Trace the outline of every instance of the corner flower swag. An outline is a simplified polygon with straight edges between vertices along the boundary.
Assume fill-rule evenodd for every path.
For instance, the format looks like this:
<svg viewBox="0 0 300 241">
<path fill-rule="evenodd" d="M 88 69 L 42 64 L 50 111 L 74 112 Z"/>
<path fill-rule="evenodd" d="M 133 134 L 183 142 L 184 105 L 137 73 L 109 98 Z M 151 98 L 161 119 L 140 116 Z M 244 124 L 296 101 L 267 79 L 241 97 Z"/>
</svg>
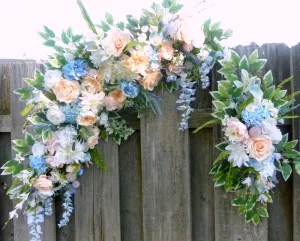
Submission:
<svg viewBox="0 0 300 241">
<path fill-rule="evenodd" d="M 25 139 L 14 140 L 14 149 L 18 154 L 4 165 L 2 175 L 13 175 L 13 183 L 8 192 L 9 197 L 17 201 L 15 208 L 10 214 L 10 219 L 18 216 L 17 211 L 24 209 L 27 215 L 32 241 L 41 239 L 41 224 L 44 220 L 44 215 L 51 215 L 53 198 L 59 195 L 64 198 L 64 212 L 58 227 L 66 225 L 73 210 L 71 197 L 80 184 L 76 177 L 83 175 L 84 169 L 93 163 L 99 168 L 107 169 L 103 156 L 96 147 L 100 138 L 106 141 L 110 135 L 118 144 L 133 133 L 133 129 L 126 126 L 125 122 L 117 112 L 122 109 L 132 110 L 140 115 L 141 111 L 150 106 L 155 113 L 160 113 L 159 104 L 162 100 L 152 92 L 155 88 L 166 89 L 170 92 L 180 87 L 181 94 L 178 101 L 179 110 L 183 111 L 181 129 L 186 129 L 191 110 L 190 103 L 194 98 L 196 81 L 200 81 L 205 89 L 209 84 L 207 75 L 217 59 L 222 59 L 224 55 L 220 41 L 232 35 L 230 30 L 224 31 L 216 24 L 211 24 L 210 20 L 205 22 L 202 30 L 200 25 L 194 26 L 188 18 L 176 13 L 184 6 L 173 0 L 164 0 L 162 6 L 154 3 L 150 10 L 144 10 L 139 20 L 127 14 L 127 23 L 121 22 L 115 24 L 111 14 L 106 14 L 106 20 L 99 25 L 94 26 L 80 0 L 78 0 L 79 7 L 91 31 L 87 36 L 73 34 L 71 27 L 59 37 L 50 29 L 46 27 L 40 34 L 45 40 L 44 45 L 52 47 L 55 52 L 45 64 L 47 68 L 44 76 L 37 70 L 33 79 L 24 79 L 31 88 L 22 88 L 15 91 L 27 105 L 21 113 L 22 117 L 28 115 L 24 128 Z M 32 130 L 30 135 L 28 127 Z"/>
<path fill-rule="evenodd" d="M 276 124 L 288 118 L 296 118 L 296 116 L 288 116 L 288 113 L 298 106 L 294 106 L 296 93 L 286 96 L 286 90 L 282 90 L 283 85 L 292 79 L 286 79 L 276 88 L 273 84 L 272 72 L 268 71 L 262 78 L 258 77 L 267 59 L 258 59 L 258 51 L 256 50 L 249 57 L 243 56 L 242 58 L 235 52 L 231 50 L 231 57 L 226 60 L 219 61 L 223 68 L 218 71 L 226 78 L 218 82 L 218 91 L 212 91 L 211 94 L 214 99 L 215 112 L 211 115 L 217 119 L 208 122 L 199 128 L 195 132 L 208 125 L 222 122 L 224 135 L 224 141 L 216 146 L 221 152 L 214 162 L 213 167 L 209 174 L 214 174 L 215 187 L 224 186 L 225 192 L 236 192 L 236 199 L 232 200 L 232 205 L 237 206 L 239 215 L 245 213 L 245 220 L 248 224 L 251 220 L 255 225 L 260 222 L 261 217 L 268 217 L 267 204 L 272 202 L 271 191 L 278 181 L 277 176 L 279 172 L 286 181 L 292 173 L 291 164 L 295 164 L 299 174 L 299 152 L 293 149 L 298 144 L 295 140 L 288 142 L 288 134 L 283 135 Z"/>
</svg>

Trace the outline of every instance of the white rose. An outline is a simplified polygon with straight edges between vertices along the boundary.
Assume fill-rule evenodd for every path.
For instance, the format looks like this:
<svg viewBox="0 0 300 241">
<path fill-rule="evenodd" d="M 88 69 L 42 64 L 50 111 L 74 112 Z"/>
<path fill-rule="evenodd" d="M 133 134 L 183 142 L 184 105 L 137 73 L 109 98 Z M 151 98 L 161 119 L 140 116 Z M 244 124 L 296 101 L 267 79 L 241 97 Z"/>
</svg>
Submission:
<svg viewBox="0 0 300 241">
<path fill-rule="evenodd" d="M 44 155 L 45 153 L 45 149 L 46 151 L 45 145 L 40 142 L 36 142 L 32 147 L 32 153 L 34 157 L 39 157 Z"/>
<path fill-rule="evenodd" d="M 62 72 L 58 70 L 50 70 L 46 71 L 46 72 L 44 76 L 44 85 L 45 89 L 49 90 L 53 88 L 52 87 L 62 79 Z"/>
<path fill-rule="evenodd" d="M 99 118 L 99 124 L 105 126 L 108 124 L 108 115 L 104 112 L 102 113 L 101 114 Z"/>
<path fill-rule="evenodd" d="M 53 106 L 49 108 L 46 115 L 47 119 L 53 124 L 56 125 L 60 124 L 64 122 L 66 118 L 64 113 L 57 107 L 59 106 Z"/>
</svg>

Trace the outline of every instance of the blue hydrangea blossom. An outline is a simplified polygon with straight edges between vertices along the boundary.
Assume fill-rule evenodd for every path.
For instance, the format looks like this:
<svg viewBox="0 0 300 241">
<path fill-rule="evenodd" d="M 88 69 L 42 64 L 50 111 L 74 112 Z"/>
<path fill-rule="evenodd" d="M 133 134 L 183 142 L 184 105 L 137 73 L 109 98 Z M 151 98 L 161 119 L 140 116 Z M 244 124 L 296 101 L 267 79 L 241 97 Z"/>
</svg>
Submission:
<svg viewBox="0 0 300 241">
<path fill-rule="evenodd" d="M 242 117 L 244 121 L 248 127 L 251 126 L 260 126 L 262 125 L 262 121 L 271 117 L 271 115 L 269 111 L 263 107 L 260 107 L 254 111 L 250 111 L 244 110 L 242 112 Z"/>
<path fill-rule="evenodd" d="M 29 156 L 30 163 L 30 167 L 34 169 L 38 174 L 39 175 L 40 175 L 45 172 L 47 168 L 46 165 L 45 159 L 42 157 L 35 157 L 31 155 L 32 156 Z"/>
<path fill-rule="evenodd" d="M 134 82 L 130 81 L 131 82 L 125 81 L 121 81 L 120 88 L 123 92 L 126 97 L 133 98 L 137 97 L 139 93 L 139 90 L 137 86 Z"/>
<path fill-rule="evenodd" d="M 60 107 L 60 109 L 65 115 L 66 116 L 65 123 L 75 124 L 77 123 L 76 119 L 80 111 L 80 108 L 78 104 L 72 103 L 74 104 L 68 104 Z"/>
<path fill-rule="evenodd" d="M 87 73 L 86 66 L 87 68 L 87 63 L 84 61 L 80 59 L 79 59 L 68 62 L 65 66 L 64 65 L 62 70 L 64 74 L 64 77 L 68 80 L 80 80 L 81 76 L 86 75 Z"/>
</svg>

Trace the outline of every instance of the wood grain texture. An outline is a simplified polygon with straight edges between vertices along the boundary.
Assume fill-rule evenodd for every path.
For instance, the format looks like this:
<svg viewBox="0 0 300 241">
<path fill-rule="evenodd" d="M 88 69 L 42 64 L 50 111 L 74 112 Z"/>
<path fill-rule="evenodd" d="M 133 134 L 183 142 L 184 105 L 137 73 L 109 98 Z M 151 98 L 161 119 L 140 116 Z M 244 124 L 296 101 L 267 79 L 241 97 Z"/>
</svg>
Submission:
<svg viewBox="0 0 300 241">
<path fill-rule="evenodd" d="M 127 140 L 122 142 L 119 148 L 120 181 L 120 189 L 121 211 L 121 241 L 143 241 L 143 232 L 142 191 L 142 174 L 140 140 L 140 132 L 136 132 Z"/>
<path fill-rule="evenodd" d="M 25 107 L 25 103 L 19 101 L 19 97 L 11 92 L 14 90 L 26 86 L 25 81 L 24 83 L 23 78 L 28 78 L 32 77 L 36 66 L 35 62 L 21 62 L 17 63 L 10 64 L 10 71 L 9 78 L 11 90 L 10 88 L 11 113 L 11 118 L 12 122 L 11 129 L 11 140 L 24 138 L 22 131 L 22 127 L 25 121 L 25 117 L 21 117 L 20 114 L 21 110 Z M 18 219 L 14 219 L 14 240 L 16 241 L 25 240 L 29 240 L 29 230 L 26 222 L 26 218 L 21 212 Z M 12 156 L 15 156 L 16 152 L 12 151 Z"/>
<path fill-rule="evenodd" d="M 108 172 L 95 168 L 94 169 L 94 241 L 121 241 L 121 233 L 120 210 L 119 168 L 118 150 L 118 146 L 113 139 L 109 138 L 108 142 L 101 141 L 99 145 L 100 151 L 104 154 L 105 160 L 109 168 Z"/>
<path fill-rule="evenodd" d="M 11 220 L 9 223 L 6 227 L 5 229 L 2 229 L 9 218 L 9 212 L 14 209 L 13 208 L 12 202 L 9 197 L 6 194 L 8 188 L 11 184 L 11 176 L 0 176 L 0 229 L 0 240 L 7 241 L 13 241 L 14 239 L 14 230 L 13 223 Z M 0 168 L 6 161 L 10 160 L 11 154 L 11 140 L 10 133 L 0 133 Z"/>
<path fill-rule="evenodd" d="M 75 214 L 73 213 L 70 218 L 68 225 L 64 227 L 58 228 L 56 225 L 56 241 L 74 241 L 76 233 L 75 232 Z M 59 223 L 60 219 L 61 220 L 64 209 L 62 205 L 63 203 L 63 197 L 59 196 L 55 198 L 55 213 L 56 223 Z M 74 202 L 74 198 L 72 198 L 73 200 L 73 204 Z"/>
<path fill-rule="evenodd" d="M 292 181 L 290 178 L 286 183 L 279 172 L 277 176 L 279 182 L 274 190 L 273 197 L 273 202 L 268 208 L 270 218 L 268 220 L 268 236 L 269 240 L 276 241 L 282 240 L 287 241 L 293 241 L 292 232 L 293 221 L 292 218 Z M 290 49 L 286 45 L 282 44 L 266 44 L 262 46 L 263 53 L 263 57 L 268 59 L 268 60 L 264 69 L 264 73 L 271 69 L 273 74 L 274 80 L 275 85 L 277 85 L 287 78 L 291 76 L 290 67 Z M 284 125 L 281 129 L 282 133 L 289 133 L 291 129 L 289 125 Z M 291 88 L 291 83 L 287 83 L 284 87 L 290 94 Z M 289 124 L 291 121 L 285 121 L 285 123 Z"/>
<path fill-rule="evenodd" d="M 293 241 L 300 241 L 300 176 L 295 172 L 294 171 L 293 178 Z M 293 91 L 300 91 L 300 44 L 297 45 L 291 48 L 291 71 L 294 77 L 294 78 L 292 82 L 292 87 Z M 298 117 L 297 119 L 293 119 L 293 138 L 299 140 L 300 138 L 300 122 Z M 294 111 L 294 114 L 300 116 L 300 110 L 299 108 Z M 296 104 L 300 104 L 300 98 L 298 95 Z M 297 149 L 299 150 L 300 145 L 298 142 Z"/>
<path fill-rule="evenodd" d="M 162 112 L 165 114 L 161 116 L 155 116 L 150 110 L 145 112 L 141 120 L 141 135 L 143 186 L 143 219 L 144 241 L 176 241 L 191 240 L 191 217 L 190 178 L 189 141 L 188 132 L 182 132 L 178 131 L 180 116 L 176 110 L 175 103 L 178 96 L 175 94 L 164 93 L 158 93 L 165 101 L 167 105 L 162 106 Z"/>
<path fill-rule="evenodd" d="M 9 211 L 11 211 L 13 207 L 12 202 L 6 194 L 7 190 L 11 183 L 11 176 L 0 176 L 0 236 L 0 240 L 13 241 L 14 239 L 13 234 L 14 236 L 13 221 L 9 222 L 5 229 L 2 229 L 8 220 L 9 216 Z M 9 67 L 8 65 L 1 64 L 0 60 L 0 98 L 1 96 L 0 105 L 0 117 L 9 116 L 10 112 L 10 98 L 9 94 L 10 90 Z M 0 133 L 0 167 L 7 161 L 11 159 L 11 138 L 10 133 Z M 0 118 L 0 130 L 1 129 L 3 123 Z M 6 123 L 10 125 L 10 122 L 6 121 Z"/>
<path fill-rule="evenodd" d="M 11 116 L 9 115 L 0 115 L 0 133 L 3 132 L 11 132 Z"/>
<path fill-rule="evenodd" d="M 215 235 L 214 202 L 214 192 L 212 191 L 214 188 L 212 177 L 209 173 L 212 167 L 213 159 L 213 142 L 212 138 L 213 132 L 212 128 L 207 128 L 202 130 L 196 134 L 190 133 L 190 146 L 191 168 L 191 173 L 192 217 L 192 235 L 193 233 L 192 241 L 215 241 Z"/>
<path fill-rule="evenodd" d="M 25 117 L 21 117 L 20 114 L 21 110 L 25 107 L 25 103 L 18 100 L 19 97 L 11 92 L 14 90 L 22 87 L 26 87 L 26 85 L 22 78 L 30 78 L 32 77 L 37 66 L 35 62 L 29 61 L 22 61 L 18 62 L 9 64 L 10 88 L 11 112 L 11 140 L 23 138 L 22 128 L 25 121 Z M 18 219 L 14 220 L 14 241 L 25 240 L 29 240 L 29 236 L 28 227 L 26 222 L 26 218 L 24 215 L 20 214 Z M 44 222 L 42 226 L 42 230 L 44 230 L 43 237 L 43 241 L 55 241 L 55 214 L 50 217 L 46 217 Z M 12 155 L 14 156 L 16 152 L 12 151 Z"/>
<path fill-rule="evenodd" d="M 83 177 L 80 178 L 81 185 L 75 195 L 75 224 L 76 234 L 75 241 L 121 241 L 120 226 L 120 209 L 119 186 L 119 175 L 118 152 L 118 146 L 111 138 L 107 143 L 102 141 L 99 145 L 99 149 L 103 152 L 106 161 L 109 168 L 109 172 L 98 169 L 94 166 L 86 169 Z"/>
</svg>

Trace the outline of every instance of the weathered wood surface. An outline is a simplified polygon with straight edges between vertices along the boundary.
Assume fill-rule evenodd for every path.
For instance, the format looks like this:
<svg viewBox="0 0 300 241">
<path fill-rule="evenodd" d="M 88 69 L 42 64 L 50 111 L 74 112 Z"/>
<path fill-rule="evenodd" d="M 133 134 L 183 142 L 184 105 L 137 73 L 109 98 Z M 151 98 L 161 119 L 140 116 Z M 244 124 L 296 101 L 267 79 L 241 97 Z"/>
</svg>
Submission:
<svg viewBox="0 0 300 241">
<path fill-rule="evenodd" d="M 3 65 L 0 60 L 0 94 L 2 101 L 0 99 L 0 130 L 3 125 L 1 121 L 1 116 L 5 116 L 10 114 L 10 98 L 9 94 L 10 90 L 10 84 L 8 76 L 9 71 L 9 67 Z M 12 202 L 6 194 L 7 189 L 11 183 L 11 176 L 0 176 L 0 228 L 2 229 L 7 221 L 9 216 L 8 213 L 12 208 Z M 10 159 L 11 155 L 11 140 L 10 133 L 0 133 L 0 166 L 2 166 L 6 161 Z M 13 222 L 10 222 L 5 229 L 0 231 L 0 240 L 12 241 L 14 240 L 13 233 L 14 233 L 13 226 Z"/>
<path fill-rule="evenodd" d="M 127 140 L 122 142 L 122 144 L 119 148 L 120 181 L 121 219 L 121 241 L 129 241 L 136 240 L 143 241 L 143 216 L 142 207 L 143 203 L 142 196 L 142 165 L 141 152 L 140 133 L 136 132 Z"/>
<path fill-rule="evenodd" d="M 207 128 L 200 132 L 194 134 L 190 133 L 190 146 L 191 168 L 191 184 L 192 206 L 192 227 L 193 241 L 215 241 L 215 229 L 214 206 L 214 191 L 213 193 L 214 185 L 212 175 L 208 175 L 212 166 L 213 160 L 213 156 L 212 156 L 214 147 L 212 138 L 213 132 L 212 128 Z"/>
<path fill-rule="evenodd" d="M 291 218 L 293 222 L 293 241 L 300 241 L 300 179 L 299 175 L 294 172 L 293 177 L 293 215 Z M 293 81 L 291 82 L 293 83 L 292 87 L 293 91 L 300 91 L 300 44 L 297 45 L 291 48 L 291 71 L 294 77 Z M 299 119 L 294 119 L 293 122 L 293 138 L 300 140 L 300 123 Z M 300 109 L 296 109 L 294 113 L 296 115 L 300 116 Z M 296 104 L 300 104 L 300 98 L 298 95 Z M 300 144 L 298 142 L 298 148 L 300 148 Z"/>
<path fill-rule="evenodd" d="M 19 97 L 11 92 L 14 90 L 26 86 L 25 81 L 24 83 L 23 78 L 32 77 L 36 66 L 35 62 L 21 62 L 17 63 L 10 64 L 9 78 L 11 91 L 10 99 L 11 103 L 11 140 L 24 138 L 22 131 L 22 127 L 26 118 L 20 116 L 21 110 L 25 107 L 25 103 L 19 101 Z M 28 228 L 27 226 L 26 217 L 21 212 L 18 219 L 14 219 L 14 240 L 16 241 L 25 240 L 29 240 Z M 12 156 L 15 156 L 15 151 L 12 151 Z"/>
<path fill-rule="evenodd" d="M 149 111 L 145 112 L 141 120 L 142 167 L 143 203 L 143 229 L 145 241 L 174 241 L 191 240 L 191 207 L 190 186 L 189 141 L 188 132 L 179 132 L 178 129 L 180 118 L 179 114 L 176 110 L 175 103 L 177 96 L 165 92 L 160 94 L 167 104 L 162 107 L 163 116 L 156 116 Z"/>
<path fill-rule="evenodd" d="M 106 161 L 109 168 L 109 172 L 107 172 L 100 170 L 93 166 L 85 169 L 84 177 L 80 178 L 81 185 L 75 196 L 75 227 L 76 235 L 75 240 L 80 241 L 84 240 L 89 241 L 121 241 L 120 214 L 119 181 L 118 145 L 111 139 L 109 139 L 108 143 L 102 141 L 99 145 L 100 149 L 106 157 Z"/>
</svg>

